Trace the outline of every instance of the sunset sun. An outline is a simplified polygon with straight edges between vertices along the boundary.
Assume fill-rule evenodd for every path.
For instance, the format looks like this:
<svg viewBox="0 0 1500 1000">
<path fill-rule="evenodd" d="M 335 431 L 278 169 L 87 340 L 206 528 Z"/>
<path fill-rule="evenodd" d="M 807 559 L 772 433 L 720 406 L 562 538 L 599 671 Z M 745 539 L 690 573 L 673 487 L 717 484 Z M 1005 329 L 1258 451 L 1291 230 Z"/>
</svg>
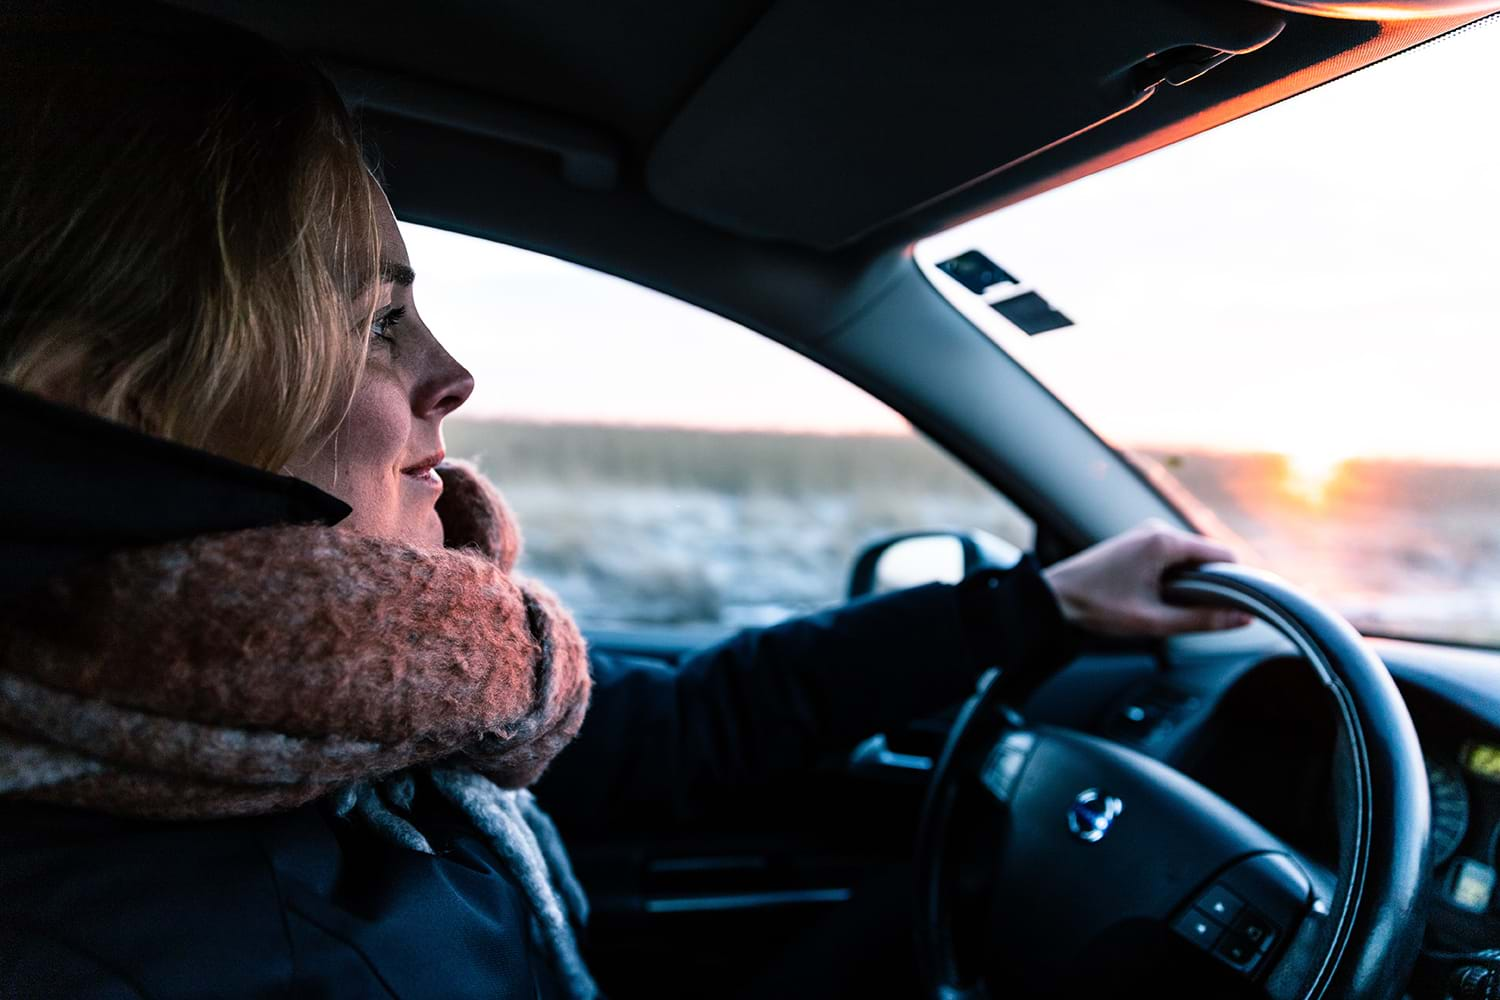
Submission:
<svg viewBox="0 0 1500 1000">
<path fill-rule="evenodd" d="M 1343 470 L 1349 456 L 1330 450 L 1307 448 L 1284 452 L 1285 469 L 1281 487 L 1286 494 L 1314 506 L 1320 506 L 1327 500 L 1329 492 Z"/>
</svg>

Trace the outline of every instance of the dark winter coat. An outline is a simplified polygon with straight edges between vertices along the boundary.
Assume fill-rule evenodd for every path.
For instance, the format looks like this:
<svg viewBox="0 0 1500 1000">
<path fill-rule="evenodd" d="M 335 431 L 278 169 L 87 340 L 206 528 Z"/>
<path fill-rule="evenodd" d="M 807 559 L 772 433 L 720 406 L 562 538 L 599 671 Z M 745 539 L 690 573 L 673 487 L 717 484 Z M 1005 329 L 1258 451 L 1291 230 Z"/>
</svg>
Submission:
<svg viewBox="0 0 1500 1000">
<path fill-rule="evenodd" d="M 534 940 L 524 895 L 484 841 L 439 797 L 417 793 L 416 822 L 437 853 L 422 855 L 379 840 L 319 802 L 267 817 L 162 824 L 0 799 L 0 997 L 182 997 L 203 995 L 438 998 L 551 996 L 556 988 Z M 1010 572 L 982 571 L 956 586 L 930 585 L 743 633 L 672 666 L 595 655 L 593 703 L 577 741 L 562 753 L 536 790 L 542 804 L 557 814 L 586 813 L 599 825 L 644 809 L 681 817 L 706 790 L 774 780 L 882 728 L 961 700 L 983 668 L 993 663 L 1051 663 L 1062 653 L 1063 628 L 1052 596 L 1030 560 Z M 0 599 L 23 592 L 50 573 L 119 547 L 272 523 L 337 520 L 347 509 L 313 489 L 2 393 L 0 416 L 10 430 L 0 445 L 0 467 L 26 471 L 0 489 Z"/>
</svg>

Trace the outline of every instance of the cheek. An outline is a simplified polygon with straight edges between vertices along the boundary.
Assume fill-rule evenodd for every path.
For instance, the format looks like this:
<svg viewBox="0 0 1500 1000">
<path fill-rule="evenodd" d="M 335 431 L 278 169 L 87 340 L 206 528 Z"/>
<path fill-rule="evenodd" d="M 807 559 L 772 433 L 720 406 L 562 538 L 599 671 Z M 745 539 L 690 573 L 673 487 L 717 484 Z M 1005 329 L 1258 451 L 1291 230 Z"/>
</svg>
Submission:
<svg viewBox="0 0 1500 1000">
<path fill-rule="evenodd" d="M 352 402 L 348 416 L 337 436 L 342 476 L 346 470 L 351 477 L 359 480 L 390 479 L 395 475 L 402 459 L 410 432 L 411 410 L 403 389 L 388 378 L 370 377 L 365 380 Z"/>
<path fill-rule="evenodd" d="M 335 435 L 304 460 L 291 462 L 287 470 L 349 504 L 354 511 L 342 524 L 361 533 L 389 536 L 400 534 L 401 510 L 399 466 L 404 456 L 411 423 L 410 407 L 400 386 L 391 379 L 371 370 L 352 401 L 348 414 Z"/>
</svg>

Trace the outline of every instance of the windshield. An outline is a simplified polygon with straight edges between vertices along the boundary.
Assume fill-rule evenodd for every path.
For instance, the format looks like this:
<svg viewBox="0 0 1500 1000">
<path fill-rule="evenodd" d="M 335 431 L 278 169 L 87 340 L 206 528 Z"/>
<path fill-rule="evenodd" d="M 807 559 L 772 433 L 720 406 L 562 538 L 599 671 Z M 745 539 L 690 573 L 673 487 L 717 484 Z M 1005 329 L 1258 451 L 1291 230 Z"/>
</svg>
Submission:
<svg viewBox="0 0 1500 1000">
<path fill-rule="evenodd" d="M 936 287 L 1105 438 L 1175 492 L 1179 485 L 1197 499 L 1180 505 L 1207 529 L 1244 544 L 1253 560 L 1321 594 L 1365 632 L 1500 645 L 1500 189 L 1500 126 L 1500 23 L 1493 19 L 1183 142 L 991 214 L 918 244 L 917 260 Z"/>
</svg>

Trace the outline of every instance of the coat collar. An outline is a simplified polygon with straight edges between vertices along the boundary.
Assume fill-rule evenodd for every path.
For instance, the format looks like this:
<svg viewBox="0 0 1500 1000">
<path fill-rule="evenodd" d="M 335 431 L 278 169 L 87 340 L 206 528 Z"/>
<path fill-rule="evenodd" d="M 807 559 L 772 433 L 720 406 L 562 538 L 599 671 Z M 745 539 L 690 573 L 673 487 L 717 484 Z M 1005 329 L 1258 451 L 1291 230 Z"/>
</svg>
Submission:
<svg viewBox="0 0 1500 1000">
<path fill-rule="evenodd" d="M 0 384 L 0 465 L 7 477 L 0 489 L 0 601 L 16 596 L 64 569 L 120 548 L 157 544 L 198 535 L 280 524 L 335 524 L 350 513 L 349 506 L 300 479 L 272 474 L 205 452 L 131 430 L 123 426 Z"/>
</svg>

